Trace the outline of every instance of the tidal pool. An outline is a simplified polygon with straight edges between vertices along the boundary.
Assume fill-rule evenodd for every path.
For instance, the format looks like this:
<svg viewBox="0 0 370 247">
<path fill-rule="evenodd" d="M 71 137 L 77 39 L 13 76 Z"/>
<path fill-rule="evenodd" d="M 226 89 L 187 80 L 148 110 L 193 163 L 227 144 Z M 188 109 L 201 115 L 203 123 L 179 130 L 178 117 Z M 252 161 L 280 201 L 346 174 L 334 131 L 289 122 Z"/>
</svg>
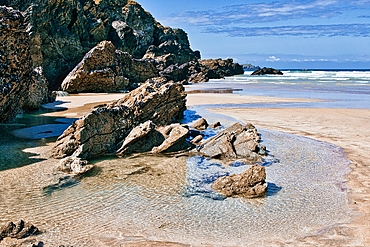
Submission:
<svg viewBox="0 0 370 247">
<path fill-rule="evenodd" d="M 70 180 L 62 186 L 41 188 L 38 183 L 27 183 L 25 177 L 19 177 L 19 184 L 23 189 L 13 187 L 0 189 L 0 225 L 9 220 L 24 219 L 31 222 L 45 232 L 37 238 L 48 246 L 70 245 L 77 246 L 119 246 L 134 240 L 154 240 L 179 242 L 199 246 L 203 245 L 224 246 L 270 246 L 302 236 L 315 233 L 320 229 L 350 221 L 352 213 L 347 202 L 347 189 L 344 176 L 349 171 L 348 162 L 341 149 L 333 145 L 298 136 L 263 130 L 258 130 L 262 135 L 263 144 L 267 146 L 269 154 L 262 165 L 266 166 L 267 180 L 270 186 L 266 197 L 250 199 L 240 198 L 225 198 L 211 189 L 211 183 L 222 175 L 244 172 L 250 166 L 240 163 L 226 165 L 216 160 L 207 159 L 196 156 L 191 157 L 185 156 L 171 157 L 143 155 L 135 155 L 120 158 L 110 157 L 94 161 L 96 169 L 82 179 Z M 0 175 L 1 183 L 5 184 L 6 177 Z"/>
</svg>

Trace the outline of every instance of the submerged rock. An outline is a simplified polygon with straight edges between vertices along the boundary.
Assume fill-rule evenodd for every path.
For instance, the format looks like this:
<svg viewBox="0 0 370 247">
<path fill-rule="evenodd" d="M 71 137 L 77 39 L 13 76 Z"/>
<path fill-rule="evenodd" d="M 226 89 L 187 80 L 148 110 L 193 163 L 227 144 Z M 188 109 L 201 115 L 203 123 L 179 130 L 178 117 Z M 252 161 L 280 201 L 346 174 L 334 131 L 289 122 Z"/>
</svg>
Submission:
<svg viewBox="0 0 370 247">
<path fill-rule="evenodd" d="M 8 222 L 5 226 L 0 227 L 0 241 L 4 238 L 8 237 L 13 238 L 21 239 L 29 236 L 37 234 L 39 231 L 37 227 L 28 222 L 24 222 L 23 220 L 20 220 L 14 223 L 12 222 Z"/>
<path fill-rule="evenodd" d="M 87 161 L 85 160 L 81 160 L 80 158 L 72 157 L 67 157 L 63 159 L 62 160 L 59 169 L 62 171 L 73 175 L 76 176 L 84 174 L 90 170 L 94 167 L 93 165 L 89 165 Z"/>
<path fill-rule="evenodd" d="M 283 75 L 283 74 L 280 70 L 272 69 L 274 68 L 269 68 L 263 67 L 265 68 L 259 69 L 257 70 L 252 73 L 251 75 L 263 75 L 267 74 L 278 75 Z"/>
<path fill-rule="evenodd" d="M 212 188 L 218 192 L 228 197 L 236 195 L 239 195 L 247 197 L 258 197 L 264 195 L 267 191 L 268 185 L 265 181 L 266 177 L 265 168 L 257 164 L 255 164 L 249 168 L 249 169 L 242 173 L 237 175 L 233 174 L 229 176 L 220 177 L 212 184 Z"/>
<path fill-rule="evenodd" d="M 86 116 L 74 122 L 58 139 L 55 147 L 53 151 L 53 156 L 59 158 L 73 155 L 73 156 L 85 159 L 107 153 L 114 153 L 120 149 L 126 138 L 135 127 L 149 120 L 159 126 L 164 126 L 172 123 L 176 119 L 181 118 L 186 107 L 186 96 L 183 85 L 172 82 L 165 83 L 161 78 L 153 80 L 149 80 L 140 87 L 130 92 L 122 98 L 111 103 L 104 107 L 99 107 Z"/>
<path fill-rule="evenodd" d="M 248 160 L 251 162 L 258 162 L 262 161 L 261 155 L 266 155 L 266 148 L 260 144 L 260 137 L 255 127 L 251 124 L 242 125 L 239 123 L 235 123 L 235 124 L 217 134 L 217 135 L 208 139 L 202 143 L 201 147 L 197 150 L 199 154 L 209 157 L 214 158 L 243 158 Z"/>
</svg>

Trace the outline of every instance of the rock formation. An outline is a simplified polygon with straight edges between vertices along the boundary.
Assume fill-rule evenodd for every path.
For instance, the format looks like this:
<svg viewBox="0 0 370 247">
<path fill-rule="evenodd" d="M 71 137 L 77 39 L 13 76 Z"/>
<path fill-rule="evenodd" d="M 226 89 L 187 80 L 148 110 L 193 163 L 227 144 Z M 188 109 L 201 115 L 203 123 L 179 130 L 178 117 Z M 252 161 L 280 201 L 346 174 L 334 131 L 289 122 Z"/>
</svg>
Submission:
<svg viewBox="0 0 370 247">
<path fill-rule="evenodd" d="M 137 83 L 141 83 L 150 78 L 157 77 L 159 74 L 153 61 L 146 59 L 133 59 L 130 54 L 115 49 L 114 45 L 108 41 L 103 41 L 87 53 L 83 59 L 69 74 L 64 80 L 62 84 L 62 89 L 70 93 L 91 92 L 114 92 L 122 90 L 131 90 L 137 87 Z"/>
<path fill-rule="evenodd" d="M 41 104 L 46 103 L 53 102 L 56 98 L 48 88 L 48 82 L 43 76 L 41 67 L 37 68 L 33 70 L 31 60 L 28 35 L 26 31 L 22 14 L 18 11 L 11 8 L 4 7 L 0 7 L 0 84 L 1 88 L 0 93 L 0 122 L 6 122 L 12 120 L 19 111 L 24 110 L 31 110 L 39 108 Z"/>
<path fill-rule="evenodd" d="M 76 176 L 84 174 L 90 170 L 94 167 L 93 165 L 89 165 L 87 161 L 85 160 L 81 160 L 80 158 L 72 157 L 67 157 L 63 159 L 62 160 L 59 169 L 64 172 L 67 173 L 71 174 L 72 176 Z"/>
<path fill-rule="evenodd" d="M 6 7 L 0 7 L 0 122 L 6 122 L 14 118 L 17 113 L 22 109 L 25 101 L 29 94 L 29 88 L 32 83 L 31 77 L 32 71 L 30 61 L 31 61 L 30 57 L 27 32 L 25 32 L 24 19 L 20 12 Z"/>
<path fill-rule="evenodd" d="M 5 238 L 7 237 L 20 239 L 23 238 L 33 235 L 37 234 L 39 232 L 38 228 L 31 224 L 20 219 L 17 223 L 9 222 L 5 225 L 1 227 L 0 228 L 0 241 Z"/>
<path fill-rule="evenodd" d="M 5 4 L 21 10 L 26 17 L 27 29 L 30 35 L 31 54 L 34 67 L 43 66 L 45 76 L 51 84 L 53 89 L 57 89 L 63 80 L 74 67 L 79 63 L 86 53 L 103 40 L 111 41 L 117 49 L 130 54 L 137 59 L 146 58 L 155 59 L 159 63 L 165 62 L 166 67 L 172 64 L 181 64 L 200 59 L 199 52 L 193 52 L 190 48 L 187 35 L 182 29 L 173 29 L 163 26 L 158 22 L 136 2 L 129 0 L 100 0 L 53 0 L 49 1 L 33 0 L 20 1 L 14 0 L 5 0 Z"/>
<path fill-rule="evenodd" d="M 172 123 L 177 118 L 181 118 L 185 109 L 186 95 L 184 91 L 184 87 L 180 84 L 172 82 L 165 83 L 161 78 L 153 80 L 149 80 L 144 84 L 123 97 L 122 99 L 114 101 L 107 106 L 98 108 L 86 116 L 74 122 L 58 139 L 53 152 L 54 157 L 60 158 L 73 155 L 73 156 L 85 159 L 106 153 L 114 153 L 121 148 L 126 138 L 135 127 L 149 120 L 159 126 L 164 126 Z"/>
<path fill-rule="evenodd" d="M 255 127 L 251 124 L 242 125 L 239 123 L 235 123 L 235 124 L 217 134 L 214 137 L 207 139 L 197 151 L 201 155 L 208 157 L 215 158 L 227 158 L 231 159 L 240 158 L 246 159 L 251 162 L 261 162 L 262 160 L 261 155 L 266 155 L 266 148 L 260 144 L 260 137 Z"/>
<path fill-rule="evenodd" d="M 192 125 L 190 126 L 193 128 L 199 130 L 203 130 L 207 129 L 208 125 L 208 122 L 205 120 L 207 119 L 201 118 Z"/>
<path fill-rule="evenodd" d="M 218 192 L 228 197 L 236 195 L 240 195 L 246 197 L 258 197 L 264 195 L 267 191 L 268 185 L 265 181 L 266 177 L 265 168 L 257 164 L 255 164 L 249 168 L 249 169 L 242 173 L 237 175 L 233 174 L 229 176 L 220 177 L 212 184 L 212 188 Z"/>
<path fill-rule="evenodd" d="M 278 75 L 283 75 L 283 73 L 279 70 L 274 69 L 272 68 L 268 68 L 264 67 L 264 68 L 254 71 L 251 75 L 263 75 L 267 74 Z"/>
<path fill-rule="evenodd" d="M 261 69 L 259 66 L 255 66 L 249 63 L 247 64 L 243 64 L 242 67 L 243 65 L 243 70 L 248 71 L 253 71 Z"/>
</svg>

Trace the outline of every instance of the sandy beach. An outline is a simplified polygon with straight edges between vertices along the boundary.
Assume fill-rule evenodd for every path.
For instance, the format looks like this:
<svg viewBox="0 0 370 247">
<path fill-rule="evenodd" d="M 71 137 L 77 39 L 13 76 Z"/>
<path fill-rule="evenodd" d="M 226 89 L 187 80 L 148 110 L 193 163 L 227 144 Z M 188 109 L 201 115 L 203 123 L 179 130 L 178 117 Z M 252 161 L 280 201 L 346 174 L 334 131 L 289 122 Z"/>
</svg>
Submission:
<svg viewBox="0 0 370 247">
<path fill-rule="evenodd" d="M 216 108 L 220 104 L 280 103 L 305 102 L 317 102 L 321 100 L 313 99 L 283 98 L 248 95 L 201 93 L 199 94 L 188 94 L 187 99 L 188 107 L 203 105 L 214 105 L 208 111 L 212 113 L 220 114 L 234 118 L 245 123 L 250 122 L 258 128 L 269 129 L 304 136 L 321 141 L 331 143 L 342 148 L 348 159 L 352 162 L 350 166 L 351 170 L 346 177 L 349 188 L 349 203 L 358 214 L 354 217 L 352 222 L 324 229 L 307 236 L 303 236 L 284 242 L 267 244 L 270 246 L 370 246 L 370 204 L 369 200 L 370 196 L 370 181 L 369 177 L 370 143 L 368 139 L 370 132 L 368 125 L 370 118 L 370 110 L 364 109 L 329 109 L 307 108 Z M 19 191 L 31 184 L 43 186 L 40 181 L 51 181 L 57 179 L 60 174 L 55 172 L 57 161 L 47 157 L 52 147 L 52 142 L 45 146 L 28 149 L 23 151 L 34 154 L 34 158 L 40 158 L 46 160 L 15 169 L 5 170 L 0 173 L 0 178 L 12 178 L 10 184 L 7 179 L 1 179 L 5 184 L 4 189 L 17 185 Z M 85 94 L 63 97 L 58 97 L 56 103 L 45 106 L 50 109 L 63 108 L 63 111 L 44 113 L 45 116 L 76 118 L 83 116 L 97 106 L 122 97 L 122 94 Z M 180 243 L 148 241 L 144 239 L 126 241 L 126 246 L 188 246 Z M 17 182 L 19 177 L 24 177 L 28 174 L 32 173 L 36 170 L 42 170 L 41 175 L 22 182 L 22 186 Z M 98 244 L 108 244 L 103 241 Z"/>
<path fill-rule="evenodd" d="M 338 146 L 342 148 L 347 158 L 352 162 L 350 165 L 351 170 L 346 177 L 349 188 L 349 202 L 359 214 L 350 223 L 329 229 L 324 230 L 319 234 L 300 238 L 296 241 L 288 244 L 295 246 L 370 246 L 370 178 L 368 174 L 370 174 L 370 140 L 369 142 L 370 130 L 369 126 L 370 118 L 370 110 L 366 109 L 341 109 L 295 108 L 214 108 L 209 109 L 210 112 L 229 116 L 246 123 L 249 122 L 253 124 L 257 127 L 289 133 L 304 136 L 321 141 L 328 142 Z M 263 97 L 234 95 L 230 94 L 221 96 L 217 94 L 188 94 L 188 105 L 211 104 L 215 105 L 219 104 L 258 103 L 265 102 L 266 98 Z M 293 102 L 294 99 L 273 98 L 269 98 L 267 102 Z M 303 99 L 295 99 L 298 102 Z"/>
</svg>

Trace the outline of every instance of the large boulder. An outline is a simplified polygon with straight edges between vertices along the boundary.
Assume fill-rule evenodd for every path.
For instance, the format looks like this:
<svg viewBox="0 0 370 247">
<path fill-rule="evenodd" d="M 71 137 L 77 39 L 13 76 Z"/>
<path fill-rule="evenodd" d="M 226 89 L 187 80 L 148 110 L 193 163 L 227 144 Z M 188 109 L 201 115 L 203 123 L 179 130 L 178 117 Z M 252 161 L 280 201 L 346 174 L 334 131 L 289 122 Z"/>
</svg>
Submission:
<svg viewBox="0 0 370 247">
<path fill-rule="evenodd" d="M 122 90 L 131 90 L 136 87 L 137 83 L 141 83 L 150 78 L 156 77 L 159 75 L 154 62 L 146 59 L 133 59 L 129 53 L 117 50 L 110 41 L 103 41 L 88 52 L 81 61 L 69 74 L 64 80 L 62 84 L 62 89 L 70 93 L 91 92 L 114 92 Z"/>
<path fill-rule="evenodd" d="M 208 157 L 214 158 L 237 159 L 245 159 L 251 162 L 261 162 L 262 160 L 261 155 L 266 155 L 266 148 L 260 144 L 260 137 L 255 127 L 251 124 L 243 125 L 239 123 L 235 123 L 235 124 L 224 130 L 219 133 L 211 138 L 207 139 L 197 151 L 201 155 Z"/>
<path fill-rule="evenodd" d="M 108 153 L 115 153 L 122 145 L 132 129 L 140 124 L 150 120 L 155 124 L 159 126 L 164 126 L 172 123 L 174 119 L 181 118 L 186 107 L 186 96 L 183 85 L 172 82 L 167 83 L 159 79 L 149 80 L 138 88 L 132 91 L 119 100 L 114 101 L 105 107 L 99 107 L 89 114 L 73 123 L 58 139 L 55 147 L 53 151 L 53 156 L 59 158 L 72 155 L 84 159 Z"/>
<path fill-rule="evenodd" d="M 235 75 L 244 74 L 243 66 L 237 63 L 233 63 L 233 59 L 229 58 L 224 60 L 220 59 L 212 59 L 202 60 L 201 59 L 200 64 L 204 66 L 208 69 L 208 71 L 207 75 L 209 79 L 216 79 L 223 78 L 226 76 L 231 76 Z"/>
<path fill-rule="evenodd" d="M 266 178 L 265 167 L 260 165 L 256 164 L 249 168 L 249 169 L 242 173 L 237 175 L 233 174 L 229 176 L 220 177 L 212 184 L 212 188 L 222 194 L 229 197 L 231 196 L 240 195 L 246 197 L 259 197 L 267 193 L 268 184 L 265 181 Z"/>
<path fill-rule="evenodd" d="M 31 75 L 32 73 L 30 51 L 29 53 L 28 35 L 25 30 L 24 19 L 20 12 L 11 8 L 4 7 L 0 7 L 0 122 L 7 122 L 14 118 L 17 113 L 21 110 L 29 93 L 29 88 L 32 83 Z"/>
<path fill-rule="evenodd" d="M 45 1 L 41 0 L 27 0 L 23 1 L 13 0 L 5 0 L 5 4 L 21 10 L 26 17 L 27 29 L 30 35 L 31 55 L 34 68 L 40 66 L 44 68 L 45 76 L 51 84 L 51 88 L 56 89 L 60 86 L 63 80 L 74 67 L 79 63 L 86 53 L 100 42 L 106 40 L 111 41 L 117 49 L 130 54 L 135 58 L 140 59 L 144 57 L 160 59 L 168 54 L 175 54 L 172 63 L 183 63 L 199 59 L 199 52 L 193 52 L 190 47 L 187 35 L 183 30 L 165 27 L 156 21 L 150 13 L 146 11 L 136 2 L 129 0 L 56 0 Z"/>
<path fill-rule="evenodd" d="M 263 75 L 267 74 L 274 75 L 283 75 L 283 73 L 279 70 L 274 69 L 272 68 L 268 68 L 264 67 L 264 68 L 256 70 L 257 71 L 255 71 L 250 75 Z"/>
</svg>

